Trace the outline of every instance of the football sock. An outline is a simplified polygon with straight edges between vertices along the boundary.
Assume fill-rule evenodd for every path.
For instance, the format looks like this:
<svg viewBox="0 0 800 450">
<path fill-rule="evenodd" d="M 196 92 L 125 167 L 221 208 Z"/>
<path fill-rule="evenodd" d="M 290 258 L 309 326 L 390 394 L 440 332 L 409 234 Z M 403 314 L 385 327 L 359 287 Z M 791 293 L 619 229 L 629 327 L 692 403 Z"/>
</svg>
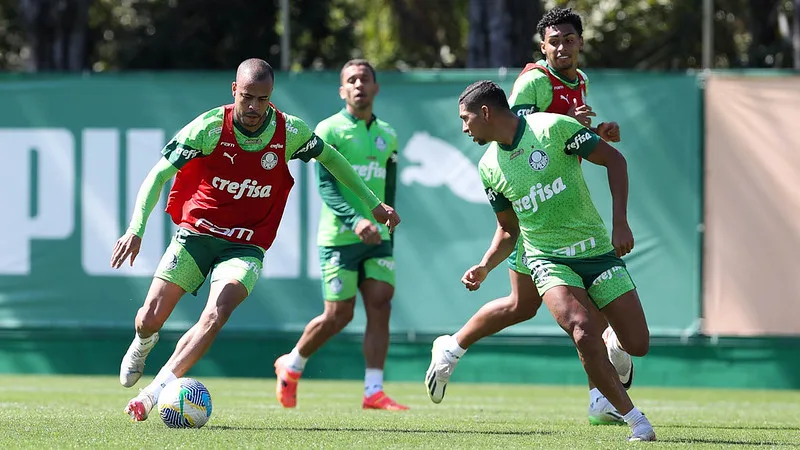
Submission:
<svg viewBox="0 0 800 450">
<path fill-rule="evenodd" d="M 456 338 L 452 336 L 448 336 L 448 337 L 445 341 L 444 349 L 448 357 L 452 357 L 450 362 L 455 362 L 463 356 L 467 350 L 460 347 L 458 343 Z"/>
<path fill-rule="evenodd" d="M 290 370 L 297 372 L 302 373 L 308 359 L 309 358 L 301 356 L 296 346 L 289 354 L 287 360 L 288 365 Z"/>
<path fill-rule="evenodd" d="M 151 383 L 144 389 L 154 396 L 155 399 L 157 400 L 160 393 L 166 385 L 173 381 L 177 379 L 177 378 L 172 371 L 164 367 L 159 372 Z"/>
<path fill-rule="evenodd" d="M 374 368 L 367 368 L 365 371 L 365 397 L 373 396 L 374 394 L 383 390 L 383 370 Z"/>
<path fill-rule="evenodd" d="M 634 430 L 638 425 L 646 423 L 650 427 L 649 422 L 644 415 L 644 414 L 639 411 L 637 407 L 633 407 L 633 409 L 623 416 L 624 421 Z"/>
<path fill-rule="evenodd" d="M 148 337 L 143 338 L 136 332 L 134 340 L 137 344 L 140 349 L 147 348 L 153 345 L 154 340 L 155 340 L 158 333 L 155 333 Z"/>
</svg>

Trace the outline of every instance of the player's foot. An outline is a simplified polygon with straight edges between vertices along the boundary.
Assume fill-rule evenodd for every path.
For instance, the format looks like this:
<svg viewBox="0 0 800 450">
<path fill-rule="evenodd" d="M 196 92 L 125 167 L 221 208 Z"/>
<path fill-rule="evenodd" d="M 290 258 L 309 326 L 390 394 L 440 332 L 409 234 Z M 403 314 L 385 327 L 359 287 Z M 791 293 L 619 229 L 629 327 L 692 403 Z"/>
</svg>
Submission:
<svg viewBox="0 0 800 450">
<path fill-rule="evenodd" d="M 396 411 L 407 410 L 410 408 L 396 402 L 389 397 L 382 391 L 379 391 L 368 397 L 364 397 L 362 405 L 363 409 L 376 409 Z"/>
<path fill-rule="evenodd" d="M 634 428 L 632 435 L 626 439 L 631 442 L 648 441 L 656 441 L 656 436 L 654 431 L 651 425 L 647 421 L 647 423 L 641 425 Z"/>
<path fill-rule="evenodd" d="M 134 338 L 122 360 L 120 368 L 120 383 L 125 387 L 132 387 L 142 376 L 146 358 L 159 339 L 158 333 L 154 333 L 146 344 L 141 344 L 137 338 Z"/>
<path fill-rule="evenodd" d="M 614 407 L 605 397 L 598 397 L 589 407 L 589 414 L 588 416 L 590 424 L 595 425 L 626 425 L 622 415 Z"/>
<path fill-rule="evenodd" d="M 428 395 L 431 401 L 435 403 L 441 403 L 445 394 L 447 384 L 460 358 L 445 350 L 444 345 L 447 340 L 453 338 L 448 335 L 438 337 L 434 340 L 431 352 L 431 363 L 426 373 L 425 382 Z"/>
<path fill-rule="evenodd" d="M 124 412 L 130 416 L 133 421 L 142 421 L 146 420 L 156 401 L 155 397 L 147 391 L 143 390 L 135 397 L 131 399 L 124 410 Z"/>
<path fill-rule="evenodd" d="M 615 332 L 611 327 L 607 327 L 602 336 L 606 346 L 609 359 L 614 366 L 621 382 L 626 390 L 632 386 L 634 372 L 633 363 L 631 356 L 619 346 L 618 340 Z"/>
<path fill-rule="evenodd" d="M 292 408 L 296 407 L 297 399 L 296 400 L 297 386 L 302 372 L 293 371 L 289 368 L 285 361 L 289 355 L 283 355 L 276 360 L 274 364 L 277 378 L 276 393 L 276 397 L 283 407 L 288 408 Z"/>
</svg>

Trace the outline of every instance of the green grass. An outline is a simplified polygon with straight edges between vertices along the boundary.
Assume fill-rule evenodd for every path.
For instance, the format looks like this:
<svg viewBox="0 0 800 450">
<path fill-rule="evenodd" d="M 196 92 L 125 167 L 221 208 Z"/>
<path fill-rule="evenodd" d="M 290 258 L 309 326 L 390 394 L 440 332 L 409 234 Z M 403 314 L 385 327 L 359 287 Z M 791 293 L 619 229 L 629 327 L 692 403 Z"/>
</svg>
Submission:
<svg viewBox="0 0 800 450">
<path fill-rule="evenodd" d="M 0 376 L 0 448 L 296 448 L 423 448 L 427 449 L 502 448 L 602 449 L 639 447 L 658 448 L 744 448 L 763 446 L 778 448 L 800 448 L 800 391 L 766 391 L 635 388 L 630 391 L 636 403 L 655 425 L 659 443 L 625 443 L 628 427 L 589 426 L 586 419 L 588 396 L 584 387 L 468 384 L 453 382 L 443 403 L 435 406 L 426 398 L 423 383 L 387 383 L 387 393 L 413 408 L 406 412 L 363 411 L 360 407 L 362 388 L 361 382 L 327 382 L 308 380 L 301 382 L 297 410 L 282 410 L 274 399 L 274 379 L 201 378 L 212 394 L 214 412 L 208 424 L 200 430 L 168 430 L 156 414 L 144 423 L 131 423 L 121 410 L 137 389 L 123 389 L 113 377 Z"/>
</svg>

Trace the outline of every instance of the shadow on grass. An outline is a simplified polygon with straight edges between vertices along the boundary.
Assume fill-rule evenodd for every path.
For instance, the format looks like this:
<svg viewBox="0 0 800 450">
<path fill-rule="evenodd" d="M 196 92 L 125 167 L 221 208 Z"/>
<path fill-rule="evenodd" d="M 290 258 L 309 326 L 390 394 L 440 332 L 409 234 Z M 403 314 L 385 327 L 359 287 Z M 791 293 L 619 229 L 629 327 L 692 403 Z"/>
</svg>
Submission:
<svg viewBox="0 0 800 450">
<path fill-rule="evenodd" d="M 737 426 L 697 425 L 674 424 L 668 425 L 658 424 L 654 426 L 656 430 L 660 428 L 674 428 L 678 429 L 683 428 L 698 429 L 702 429 L 735 430 L 739 430 L 743 431 L 747 430 L 764 431 L 796 431 L 800 432 L 800 427 L 798 426 L 781 425 L 771 426 L 767 425 L 763 426 Z"/>
<path fill-rule="evenodd" d="M 258 427 L 215 425 L 208 425 L 206 429 L 221 430 L 258 431 L 279 431 L 328 432 L 367 432 L 372 433 L 376 432 L 397 433 L 417 433 L 421 434 L 434 433 L 460 434 L 469 435 L 494 435 L 503 436 L 552 435 L 556 433 L 550 431 L 536 430 L 505 431 L 495 430 L 449 430 L 445 431 L 434 429 L 394 429 L 367 427 L 362 428 L 350 427 L 283 427 L 279 426 L 273 427 L 268 426 L 262 427 Z"/>
<path fill-rule="evenodd" d="M 702 443 L 721 445 L 732 445 L 755 446 L 795 447 L 800 447 L 800 443 L 790 442 L 792 443 L 771 441 L 753 440 L 734 440 L 705 438 L 696 438 L 686 439 L 675 438 L 671 439 L 659 439 L 658 442 L 665 443 L 693 444 Z"/>
</svg>

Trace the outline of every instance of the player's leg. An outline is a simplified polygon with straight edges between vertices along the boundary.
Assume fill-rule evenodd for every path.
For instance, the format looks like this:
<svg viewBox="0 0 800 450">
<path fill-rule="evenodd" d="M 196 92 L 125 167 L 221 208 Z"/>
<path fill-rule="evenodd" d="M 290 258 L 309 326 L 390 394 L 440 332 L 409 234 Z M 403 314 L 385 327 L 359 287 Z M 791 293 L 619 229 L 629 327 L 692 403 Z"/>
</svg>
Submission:
<svg viewBox="0 0 800 450">
<path fill-rule="evenodd" d="M 591 378 L 587 375 L 589 391 L 588 420 L 591 425 L 624 425 L 623 416 L 605 396 L 601 392 Z M 588 310 L 590 316 L 589 320 L 593 329 L 604 330 L 609 330 L 608 324 L 605 318 L 592 302 L 590 304 Z M 630 361 L 621 363 L 619 367 L 629 367 Z M 613 360 L 609 359 L 616 369 L 617 367 Z"/>
<path fill-rule="evenodd" d="M 534 317 L 540 306 L 542 301 L 530 276 L 530 272 L 524 266 L 510 265 L 509 274 L 511 290 L 508 296 L 493 300 L 485 304 L 469 319 L 467 323 L 452 336 L 446 335 L 438 337 L 434 342 L 431 353 L 431 362 L 426 373 L 426 390 L 431 401 L 439 404 L 443 399 L 449 379 L 453 373 L 457 363 L 471 345 L 483 338 L 494 334 L 506 328 Z"/>
<path fill-rule="evenodd" d="M 467 322 L 464 326 L 453 335 L 440 336 L 434 341 L 431 353 L 431 362 L 425 376 L 426 390 L 431 401 L 439 404 L 443 399 L 447 385 L 457 363 L 471 345 L 483 338 L 496 333 L 508 327 L 534 317 L 541 304 L 541 299 L 530 276 L 530 271 L 525 264 L 525 252 L 521 238 L 507 260 L 511 290 L 509 295 L 491 301 L 482 306 Z"/>
<path fill-rule="evenodd" d="M 584 286 L 582 278 L 569 267 L 545 261 L 537 261 L 533 271 L 536 283 L 545 303 L 557 322 L 572 339 L 575 344 L 580 359 L 587 374 L 601 392 L 621 414 L 624 421 L 632 428 L 632 437 L 641 440 L 654 440 L 655 436 L 652 427 L 646 418 L 633 404 L 608 357 L 605 344 L 602 339 L 602 331 L 591 318 L 594 307 Z"/>
<path fill-rule="evenodd" d="M 631 355 L 644 356 L 649 349 L 649 332 L 643 310 L 631 278 L 623 261 L 612 254 L 595 258 L 598 262 L 590 277 L 589 294 L 610 325 L 604 332 L 603 337 L 606 343 L 609 357 L 616 369 L 624 386 L 628 389 L 633 381 L 634 370 Z"/>
<path fill-rule="evenodd" d="M 136 421 L 145 420 L 156 401 L 162 389 L 170 382 L 185 375 L 188 371 L 208 350 L 219 332 L 234 311 L 247 297 L 254 287 L 262 268 L 263 251 L 252 246 L 241 246 L 226 244 L 221 244 L 230 250 L 223 250 L 214 265 L 209 295 L 206 305 L 197 323 L 182 336 L 172 355 L 150 384 L 128 403 L 125 411 Z"/>
<path fill-rule="evenodd" d="M 383 371 L 389 346 L 391 303 L 394 294 L 395 276 L 395 261 L 391 254 L 390 244 L 385 242 L 385 256 L 365 260 L 362 266 L 359 287 L 364 304 L 366 316 L 366 326 L 363 343 L 363 350 L 366 364 L 365 373 L 365 388 L 362 407 L 366 409 L 401 410 L 408 410 L 407 406 L 399 404 L 386 395 L 383 389 Z"/>
<path fill-rule="evenodd" d="M 177 238 L 173 238 L 159 264 L 143 305 L 138 311 L 135 320 L 135 336 L 122 360 L 120 368 L 120 381 L 123 386 L 131 388 L 142 376 L 146 358 L 159 339 L 158 332 L 166 321 L 185 292 L 193 292 L 201 285 L 205 278 L 203 271 L 198 266 L 192 255 Z M 186 243 L 182 237 L 180 241 Z"/>
<path fill-rule="evenodd" d="M 352 246 L 332 247 L 320 247 L 320 260 L 322 272 L 322 287 L 324 302 L 324 311 L 307 324 L 302 335 L 291 352 L 281 356 L 275 361 L 276 381 L 276 397 L 285 408 L 292 408 L 296 406 L 297 385 L 308 358 L 320 348 L 332 337 L 342 330 L 353 318 L 358 281 L 358 261 L 355 257 L 353 248 L 360 243 Z"/>
<path fill-rule="evenodd" d="M 642 357 L 648 353 L 650 340 L 649 330 L 641 303 L 637 291 L 633 289 L 619 296 L 611 303 L 601 310 L 614 331 L 608 337 L 609 345 L 625 351 L 633 356 Z"/>
<path fill-rule="evenodd" d="M 496 299 L 485 304 L 470 318 L 466 324 L 453 335 L 458 345 L 465 350 L 482 338 L 492 335 L 506 328 L 533 318 L 541 305 L 542 301 L 528 272 L 524 273 L 513 269 L 508 269 L 511 291 L 508 296 Z"/>
</svg>

